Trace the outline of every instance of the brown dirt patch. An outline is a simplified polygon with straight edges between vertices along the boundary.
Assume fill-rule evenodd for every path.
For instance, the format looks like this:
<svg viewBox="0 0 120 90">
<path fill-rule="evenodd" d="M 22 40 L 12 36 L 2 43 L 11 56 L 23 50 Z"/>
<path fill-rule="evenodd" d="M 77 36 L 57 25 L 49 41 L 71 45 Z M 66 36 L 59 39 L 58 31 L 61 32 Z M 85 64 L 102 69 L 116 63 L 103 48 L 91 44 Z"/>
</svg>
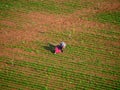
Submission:
<svg viewBox="0 0 120 90">
<path fill-rule="evenodd" d="M 0 41 L 3 42 L 9 43 L 23 40 L 28 40 L 29 41 L 34 39 L 35 35 L 36 34 L 30 31 L 25 30 L 27 31 L 12 31 L 12 30 L 4 34 L 1 34 L 0 37 Z M 31 34 L 30 35 L 30 33 L 31 33 Z"/>
<path fill-rule="evenodd" d="M 5 63 L 3 62 L 0 62 L 0 71 L 4 71 L 2 70 L 7 67 L 9 66 Z"/>
<path fill-rule="evenodd" d="M 75 12 L 72 14 L 70 15 L 74 16 L 78 16 L 79 15 L 84 17 L 91 16 L 89 15 L 102 12 L 109 11 L 119 11 L 120 10 L 119 6 L 120 8 L 120 2 L 117 0 L 113 1 L 115 2 L 111 1 L 107 1 L 109 0 L 102 2 L 95 2 L 93 6 L 88 8 L 84 8 Z"/>
<path fill-rule="evenodd" d="M 118 10 L 119 12 L 120 8 L 120 2 L 119 1 L 117 2 L 104 2 L 100 4 L 97 4 L 98 8 L 99 8 L 99 12 L 104 11 L 114 11 Z"/>
<path fill-rule="evenodd" d="M 91 28 L 95 27 L 99 28 L 110 27 L 110 25 L 108 24 L 104 24 L 92 21 L 88 21 L 81 18 L 79 17 L 85 17 L 89 16 L 90 13 L 97 13 L 102 11 L 106 11 L 117 10 L 119 9 L 120 3 L 115 2 L 113 3 L 108 2 L 104 2 L 102 3 L 98 3 L 94 6 L 98 8 L 99 9 L 94 9 L 94 7 L 89 8 L 85 9 L 83 9 L 72 14 L 66 16 L 64 15 L 57 15 L 44 13 L 40 13 L 36 12 L 30 13 L 26 15 L 22 15 L 23 18 L 28 18 L 25 20 L 29 20 L 28 19 L 32 22 L 28 23 L 25 23 L 23 26 L 23 30 L 15 31 L 12 30 L 6 31 L 6 29 L 0 33 L 0 41 L 3 42 L 9 42 L 9 43 L 17 41 L 25 40 L 30 41 L 42 39 L 43 40 L 45 40 L 49 37 L 46 37 L 38 34 L 45 32 L 47 32 L 49 30 L 67 30 L 75 28 L 75 30 L 82 31 L 84 31 L 84 28 Z M 11 26 L 15 26 L 15 23 L 7 21 L 0 21 L 0 23 L 2 23 Z"/>
<path fill-rule="evenodd" d="M 10 21 L 5 20 L 7 21 L 3 20 L 1 21 L 0 22 L 0 23 L 6 25 L 11 26 L 15 26 L 15 23 Z"/>
<path fill-rule="evenodd" d="M 34 27 L 34 30 L 41 32 L 44 32 L 48 30 L 59 30 L 57 31 L 62 30 L 62 31 L 65 30 L 69 30 L 74 29 L 78 31 L 85 31 L 82 29 L 87 28 L 95 28 L 93 27 L 99 28 L 103 28 L 109 25 L 110 24 L 103 24 L 98 22 L 92 21 L 88 21 L 81 18 L 80 18 L 78 13 L 80 12 L 78 12 L 67 16 L 60 15 L 48 14 L 34 13 L 36 12 L 28 14 L 28 17 L 32 19 L 31 20 L 36 24 L 32 27 Z"/>
<path fill-rule="evenodd" d="M 5 49 L 0 49 L 1 51 L 0 56 L 4 56 L 4 55 L 10 58 L 14 61 L 15 60 L 24 60 L 30 62 L 35 62 L 35 60 L 33 59 L 28 58 L 23 55 L 37 56 L 35 53 L 31 52 L 27 52 L 21 49 L 15 48 L 3 48 Z"/>
<path fill-rule="evenodd" d="M 37 34 L 40 32 L 44 32 L 51 29 L 51 30 L 54 29 L 59 30 L 63 30 L 67 29 L 76 28 L 76 30 L 80 30 L 80 31 L 84 29 L 79 28 L 84 25 L 84 26 L 88 28 L 97 26 L 97 27 L 101 28 L 102 27 L 108 27 L 104 24 L 98 23 L 92 21 L 88 21 L 80 18 L 81 14 L 83 17 L 88 16 L 89 16 L 91 12 L 92 13 L 94 14 L 95 13 L 107 11 L 119 10 L 120 4 L 120 2 L 118 0 L 114 0 L 114 2 L 111 2 L 111 0 L 107 1 L 107 0 L 103 2 L 99 2 L 99 3 L 94 0 L 91 0 L 91 2 L 95 2 L 94 6 L 89 8 L 85 8 L 74 13 L 67 16 L 63 15 L 58 15 L 43 13 L 38 13 L 36 12 L 30 13 L 26 15 L 25 14 L 21 15 L 19 15 L 23 18 L 28 18 L 25 20 L 30 19 L 31 23 L 27 23 L 23 22 L 25 23 L 23 26 L 23 30 L 19 31 L 12 31 L 12 30 L 6 34 L 0 33 L 0 40 L 9 41 L 10 41 L 11 38 L 13 41 L 20 40 L 28 40 L 28 41 L 37 39 Z M 4 20 L 0 21 L 0 23 L 1 23 L 11 26 L 15 26 L 15 23 L 5 20 Z M 59 2 L 63 2 L 65 0 L 59 0 Z M 41 38 L 43 38 L 42 36 Z"/>
<path fill-rule="evenodd" d="M 120 46 L 120 42 L 118 42 L 106 41 L 105 44 L 105 46 L 109 46 L 108 45 L 115 47 L 113 46 L 118 47 Z"/>
</svg>

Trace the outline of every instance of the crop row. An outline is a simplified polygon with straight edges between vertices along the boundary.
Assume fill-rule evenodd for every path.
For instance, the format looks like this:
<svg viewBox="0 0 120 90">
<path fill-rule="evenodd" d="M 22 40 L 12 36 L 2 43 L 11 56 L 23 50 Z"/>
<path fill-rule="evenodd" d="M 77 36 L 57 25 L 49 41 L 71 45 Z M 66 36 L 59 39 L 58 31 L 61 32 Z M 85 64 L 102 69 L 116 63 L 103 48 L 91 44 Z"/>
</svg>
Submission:
<svg viewBox="0 0 120 90">
<path fill-rule="evenodd" d="M 43 66 L 39 65 L 35 64 L 37 65 L 31 63 L 29 64 L 28 62 L 28 64 L 24 62 L 24 64 L 22 64 L 24 65 L 20 64 L 21 67 L 21 65 L 27 67 L 25 66 L 29 67 L 28 66 L 31 68 L 35 68 L 33 69 L 37 68 L 41 70 L 39 71 L 43 70 L 40 68 L 40 66 L 44 68 L 47 67 L 52 68 L 47 70 L 49 71 L 47 72 L 50 72 L 55 73 L 53 74 L 58 76 L 59 75 L 61 71 L 65 71 L 65 69 L 61 70 L 60 68 L 56 68 L 49 66 Z M 75 81 L 76 81 L 75 77 L 76 78 L 78 78 L 77 84 L 78 83 L 80 78 L 83 79 L 85 78 L 86 76 L 87 75 L 83 75 L 83 76 L 79 78 L 79 76 L 80 75 L 73 75 L 69 77 L 69 75 L 72 75 L 67 71 L 62 73 L 62 77 L 63 77 L 74 80 L 75 79 Z M 105 81 L 101 82 L 97 82 L 99 83 L 103 83 Z M 117 84 L 118 83 L 115 83 L 115 87 Z M 88 79 L 86 80 L 89 80 L 89 76 Z M 72 76 L 73 78 L 73 79 L 71 78 Z M 95 80 L 98 81 L 100 80 Z M 90 81 L 93 82 L 95 81 Z M 73 71 L 72 73 L 74 73 Z M 18 64 L 17 63 L 17 65 L 18 65 Z M 53 72 L 53 71 L 54 71 L 55 72 Z M 67 72 L 68 72 L 68 73 L 67 74 Z M 94 78 L 93 77 L 93 79 L 94 79 Z M 113 82 L 113 81 L 112 80 L 112 82 Z M 113 85 L 112 84 L 112 86 L 113 86 Z M 83 77 L 84 77 L 84 78 L 83 78 Z"/>
<path fill-rule="evenodd" d="M 63 70 L 64 73 L 62 75 L 63 78 L 65 78 L 71 82 L 74 83 L 78 84 L 78 83 L 82 82 L 86 82 L 86 84 L 85 85 L 81 85 L 87 88 L 88 87 L 89 88 L 94 86 L 95 85 L 97 86 L 94 88 L 100 88 L 102 86 L 104 88 L 117 88 L 116 84 L 117 86 L 117 83 L 115 83 L 115 84 L 111 86 L 112 85 L 107 84 L 107 85 L 106 87 L 106 83 L 103 82 L 107 81 L 101 78 L 98 78 L 97 76 L 97 78 L 87 75 L 80 73 L 81 77 L 80 75 L 78 79 L 76 76 L 76 74 L 72 74 L 72 76 L 69 77 L 69 75 L 71 75 L 70 72 L 66 71 L 68 72 L 64 71 Z M 24 75 L 23 77 L 23 74 L 18 75 L 18 74 L 14 76 L 14 74 L 17 74 L 15 73 L 10 73 L 9 76 L 16 77 L 15 81 L 17 78 L 18 82 L 21 78 L 25 77 L 26 79 L 22 81 L 29 80 L 31 78 L 31 79 L 35 78 L 33 79 L 36 80 L 40 79 L 41 81 L 40 77 L 41 78 L 42 73 L 41 75 L 41 73 L 37 75 L 39 77 L 32 77 L 30 75 L 27 79 Z M 61 71 L 55 70 L 56 73 L 52 74 L 52 76 L 55 75 L 53 76 L 61 77 L 60 73 L 59 72 Z M 25 82 L 22 83 L 27 84 Z M 43 77 L 45 78 L 45 76 L 42 76 Z M 43 80 L 45 79 L 41 79 Z M 102 79 L 102 83 L 101 81 Z M 101 80 L 98 80 L 99 79 Z M 33 80 L 32 81 L 33 83 Z"/>
<path fill-rule="evenodd" d="M 66 70 L 64 69 L 58 68 L 50 66 L 47 66 L 39 64 L 27 62 L 23 61 L 25 62 L 18 61 L 13 62 L 16 64 L 14 65 L 18 65 L 23 67 L 23 66 L 31 68 L 33 68 L 39 71 L 44 70 L 44 68 L 48 67 L 48 69 L 49 67 L 48 72 L 50 72 L 54 73 L 58 75 L 61 74 L 59 73 Z M 69 77 L 72 77 L 80 79 L 79 78 L 79 74 L 74 75 L 71 74 L 69 75 L 73 75 Z M 84 75 L 81 77 L 82 79 L 84 77 Z M 71 72 L 67 70 L 66 72 Z M 74 73 L 75 74 L 72 70 L 71 73 Z M 86 76 L 85 74 L 85 78 Z M 50 70 L 50 68 L 51 68 L 51 69 Z M 65 72 L 63 72 L 63 73 L 64 73 Z M 80 73 L 80 75 L 81 75 L 81 74 Z M 65 75 L 65 77 L 66 77 L 66 76 Z"/>
<path fill-rule="evenodd" d="M 87 44 L 92 44 L 96 46 L 100 46 L 101 47 L 101 46 L 104 46 L 105 47 L 104 43 L 110 40 L 104 39 L 106 37 L 102 38 L 102 36 L 98 35 L 97 36 L 95 34 L 88 34 L 88 33 L 79 33 L 74 36 L 73 38 L 79 42 L 81 41 L 84 41 L 85 43 L 87 43 Z M 111 44 L 106 44 L 106 48 L 110 47 L 113 51 L 116 48 L 117 50 L 119 47 L 116 47 L 117 46 L 111 45 Z M 119 39 L 117 38 L 117 40 L 116 41 L 115 40 L 113 40 L 111 42 L 116 42 L 117 41 L 117 42 L 119 42 Z M 78 36 L 77 38 L 76 35 Z M 107 37 L 106 38 L 107 38 Z M 110 38 L 110 37 L 109 37 Z M 118 41 L 117 40 L 118 40 Z"/>
<path fill-rule="evenodd" d="M 35 56 L 26 55 L 28 57 L 33 59 L 39 60 L 39 61 L 42 60 L 43 61 L 44 60 L 44 62 L 53 63 L 53 60 L 51 60 L 56 58 L 51 58 L 51 57 L 48 59 L 44 57 L 35 57 Z M 65 64 L 70 61 L 68 61 L 69 60 L 72 58 L 67 56 L 63 56 L 63 57 L 61 57 L 60 59 L 63 59 L 65 61 L 63 63 Z M 81 52 L 79 53 L 81 57 L 81 54 L 83 54 L 83 56 L 87 56 L 87 57 L 90 57 L 91 55 L 86 54 L 85 52 Z M 69 46 L 69 49 L 71 53 L 72 50 L 71 50 L 71 47 Z M 75 49 L 75 52 L 78 49 L 78 47 L 73 49 Z M 110 72 L 109 70 L 108 72 L 115 74 L 115 72 Z M 54 56 L 59 58 L 59 55 L 56 56 Z M 82 47 L 81 50 L 86 47 Z M 94 64 L 97 65 L 97 66 L 101 64 Z M 83 64 L 82 66 L 83 66 L 84 69 L 84 64 L 82 63 Z M 105 70 L 104 71 L 102 70 L 103 72 L 106 72 Z M 93 64 L 93 63 L 89 63 L 89 64 Z M 105 67 L 109 65 L 105 65 Z M 49 59 L 51 59 L 50 61 Z M 113 68 L 113 65 L 112 68 Z M 39 60 L 39 59 L 41 59 Z M 69 59 L 67 60 L 67 59 Z M 116 69 L 116 67 L 115 68 Z M 119 73 L 118 74 L 119 75 Z M 73 47 L 72 48 L 73 48 Z M 86 50 L 86 49 L 85 49 Z M 89 50 L 90 51 L 90 50 Z M 96 50 L 97 51 L 97 50 Z M 47 57 L 47 56 L 46 57 Z M 106 58 L 105 58 L 106 59 Z M 107 58 L 108 59 L 108 58 Z M 66 60 L 65 59 L 66 59 Z M 67 60 L 67 61 L 66 60 Z M 69 64 L 69 63 L 68 63 Z M 118 68 L 119 69 L 119 68 Z M 89 69 L 90 70 L 90 69 Z"/>
<path fill-rule="evenodd" d="M 72 67 L 68 69 L 74 70 L 75 69 L 76 71 L 76 68 L 71 68 L 73 67 L 78 67 L 81 69 L 79 70 L 84 70 L 95 71 L 109 74 L 114 75 L 118 75 L 119 77 L 120 73 L 119 71 L 115 71 L 119 69 L 119 67 L 115 66 L 113 66 L 105 64 L 98 64 L 100 63 L 95 64 L 92 62 L 88 62 L 76 63 L 67 61 L 63 61 L 65 62 L 62 62 L 63 67 L 66 65 L 70 65 L 70 67 Z M 49 59 L 49 60 L 45 58 L 43 59 L 46 61 L 42 61 L 44 60 L 40 57 L 32 56 L 33 59 L 37 58 L 35 59 L 40 61 L 38 62 L 41 63 L 51 66 L 55 65 L 53 66 L 59 66 L 56 64 L 58 64 L 56 60 L 56 62 L 52 60 L 54 59 L 50 58 Z M 94 68 L 92 67 L 86 68 L 89 66 L 94 66 Z M 109 70 L 106 70 L 106 68 L 109 68 Z M 30 55 L 29 58 L 31 57 Z"/>
<path fill-rule="evenodd" d="M 0 79 L 2 79 L 2 83 L 1 81 L 0 86 L 1 90 L 9 90 L 13 89 L 18 90 L 24 90 L 26 87 L 27 89 L 29 88 L 24 86 L 23 88 L 23 86 L 14 84 L 10 81 L 3 80 L 4 78 L 3 77 L 1 78 Z"/>
<path fill-rule="evenodd" d="M 68 50 L 67 53 L 72 54 L 74 53 L 74 55 L 79 55 L 84 54 L 82 55 L 90 54 L 88 55 L 94 56 L 95 53 L 96 54 L 100 54 L 101 56 L 101 54 L 108 59 L 109 58 L 110 59 L 114 58 L 112 59 L 119 60 L 118 55 L 117 53 L 115 56 L 115 54 L 101 50 L 97 49 L 99 50 L 93 48 L 89 48 L 84 46 L 74 47 L 68 46 Z M 92 55 L 92 54 L 93 54 L 93 55 Z"/>
<path fill-rule="evenodd" d="M 37 84 L 34 82 L 33 84 L 33 80 L 30 80 L 29 77 L 26 77 L 21 74 L 20 75 L 12 73 L 11 72 L 6 74 L 7 73 L 1 72 L 0 73 L 0 78 L 6 80 L 6 81 L 10 81 L 15 82 L 13 83 L 20 85 L 18 84 L 25 86 L 31 87 L 32 88 L 41 89 L 46 88 L 44 86 Z"/>
<path fill-rule="evenodd" d="M 27 76 L 23 74 L 21 70 L 18 74 L 16 71 L 18 70 L 16 69 L 17 70 L 13 69 L 15 70 L 10 70 L 8 69 L 7 75 L 5 72 L 1 72 L 0 74 L 0 78 L 6 80 L 6 82 L 12 82 L 16 84 L 30 87 L 36 89 L 40 89 L 42 84 L 42 86 L 47 86 L 49 83 L 51 87 L 58 88 L 60 89 L 59 84 L 60 83 L 64 81 L 61 81 L 61 79 L 56 80 L 58 81 L 59 80 L 59 82 L 51 83 L 49 81 L 50 76 L 46 73 L 45 72 L 41 72 L 38 74 L 34 76 L 33 77 L 34 72 L 30 72 L 31 73 L 33 74 L 28 76 Z M 42 89 L 40 90 L 44 90 L 47 87 L 42 87 Z M 65 83 L 67 83 L 67 82 L 63 82 Z M 28 72 L 30 71 L 26 72 L 28 73 Z"/>
<path fill-rule="evenodd" d="M 112 58 L 116 60 L 119 60 L 118 55 L 119 54 L 114 54 L 114 52 L 106 52 L 105 50 L 99 49 L 101 50 L 98 49 L 86 47 L 85 46 L 73 47 L 68 45 L 68 48 L 66 52 L 68 54 L 73 54 L 74 52 L 74 55 L 78 55 L 77 56 L 89 54 L 89 56 L 95 56 L 90 54 L 100 54 L 104 55 L 104 57 L 108 59 L 108 58 L 111 59 Z M 26 51 L 31 52 L 40 53 L 40 52 L 45 54 L 49 54 L 50 53 L 46 52 L 42 49 L 36 50 L 37 49 L 27 48 L 23 46 L 22 47 L 20 46 L 11 46 L 14 48 L 20 48 Z M 66 58 L 67 59 L 69 59 L 68 55 Z M 62 57 L 65 58 L 65 57 L 66 56 Z"/>
<path fill-rule="evenodd" d="M 63 68 L 65 65 L 69 65 L 71 68 L 68 69 L 74 70 L 75 69 L 71 67 L 79 67 L 81 71 L 82 70 L 86 69 L 92 71 L 96 71 L 104 73 L 107 73 L 113 75 L 120 75 L 118 74 L 120 73 L 115 71 L 119 69 L 119 67 L 115 66 L 113 66 L 105 64 L 97 63 L 97 64 L 92 62 L 88 62 L 87 60 L 87 62 L 75 63 L 67 60 L 67 62 L 65 59 L 63 63 L 62 61 Z M 49 65 L 50 67 L 51 65 L 54 66 L 52 65 L 57 66 L 58 62 L 57 62 L 59 59 L 57 61 L 53 60 L 56 58 L 49 58 L 49 59 L 38 56 L 34 56 L 26 55 L 24 54 L 25 57 L 30 58 L 40 63 Z M 88 66 L 92 66 L 91 65 L 97 68 L 93 68 L 91 67 L 87 68 Z M 109 70 L 109 71 L 105 69 L 108 68 Z M 9 63 L 12 63 L 10 61 L 9 59 Z M 19 54 L 20 56 L 20 53 Z"/>
<path fill-rule="evenodd" d="M 62 75 L 63 78 L 65 76 L 66 79 L 70 80 L 71 82 L 75 83 L 77 81 L 77 83 L 76 84 L 79 83 L 80 80 L 81 82 L 87 82 L 87 80 L 89 80 L 90 79 L 90 82 L 88 81 L 88 84 L 85 84 L 89 86 L 90 83 L 90 86 L 93 85 L 96 83 L 97 84 L 97 82 L 94 83 L 93 81 L 91 81 L 92 80 L 92 78 L 90 79 L 90 77 L 89 76 L 87 76 L 89 79 L 85 79 L 86 75 L 84 75 L 78 79 L 76 79 L 76 77 L 74 78 L 69 77 L 69 74 L 67 72 L 65 72 Z M 34 77 L 34 80 L 36 80 L 37 78 L 40 79 L 42 74 L 41 73 L 37 75 L 37 77 L 36 78 Z M 59 75 L 60 73 L 58 73 L 56 74 L 56 73 L 52 74 L 52 76 L 55 75 L 58 77 L 58 76 L 61 77 L 61 76 Z M 23 76 L 20 75 L 22 79 Z M 98 82 L 98 84 L 103 82 Z M 29 78 L 33 78 L 31 76 Z M 66 77 L 66 74 L 68 77 Z M 42 76 L 42 77 L 45 77 L 45 76 Z M 12 75 L 11 73 L 10 75 Z M 104 86 L 104 85 L 101 85 Z M 105 84 L 103 83 L 103 84 Z M 88 88 L 90 88 L 88 87 Z M 44 73 L 44 72 L 43 72 Z M 67 74 L 68 74 L 68 75 Z M 19 78 L 20 78 L 20 77 Z M 94 78 L 93 78 L 94 79 Z M 98 80 L 97 80 L 98 81 Z M 85 86 L 86 87 L 86 86 Z M 114 87 L 115 88 L 115 87 Z"/>
<path fill-rule="evenodd" d="M 106 73 L 113 75 L 119 75 L 120 73 L 115 71 L 119 69 L 119 67 L 115 66 L 111 66 L 110 64 L 110 66 L 106 64 L 104 65 L 105 64 L 101 64 L 99 63 L 95 64 L 92 62 L 87 62 L 77 63 L 71 62 L 67 60 L 68 61 L 64 60 L 66 61 L 62 62 L 62 65 L 70 65 L 71 67 L 71 68 L 70 68 L 68 69 L 74 70 L 74 68 L 72 68 L 73 67 L 79 67 L 81 71 L 82 70 L 97 71 L 99 72 Z M 36 56 L 24 55 L 25 56 L 28 58 L 31 58 L 35 60 L 40 63 L 49 65 L 50 67 L 51 65 L 54 66 L 52 65 L 56 66 L 58 64 L 57 61 L 55 61 L 51 60 L 56 58 L 49 58 L 49 59 L 41 57 L 37 56 L 39 57 Z M 86 68 L 91 65 L 92 65 L 94 66 L 94 64 L 96 68 L 91 68 L 93 67 Z M 105 69 L 107 68 L 111 69 L 109 71 Z M 10 59 L 9 62 L 6 63 L 11 63 Z"/>
<path fill-rule="evenodd" d="M 118 36 L 119 37 L 120 36 L 120 32 L 119 31 L 109 30 L 98 30 L 99 33 L 100 31 L 100 33 L 109 35 L 114 36 Z"/>
<path fill-rule="evenodd" d="M 105 58 L 105 55 L 107 59 L 110 58 L 110 59 L 113 58 L 117 60 L 119 60 L 117 52 L 118 53 L 117 51 L 116 53 L 113 51 L 109 51 L 108 53 L 108 50 L 98 49 L 92 47 L 80 46 L 79 47 L 77 46 L 78 47 L 73 46 L 75 47 L 68 45 L 67 49 L 66 54 L 73 54 L 74 52 L 74 55 L 80 55 L 84 54 L 82 55 L 90 53 L 88 54 L 91 56 L 95 56 L 90 54 L 100 54 L 104 55 Z M 35 49 L 22 46 L 18 46 L 14 45 L 10 46 L 12 45 L 9 46 L 8 44 L 6 47 L 17 48 L 23 49 L 24 51 L 31 52 L 40 53 L 38 54 L 42 53 L 45 54 L 49 54 L 49 53 L 45 51 L 45 50 L 41 48 L 42 49 L 39 48 L 38 50 L 37 48 Z M 69 59 L 68 55 L 66 58 L 67 59 Z M 64 57 L 65 59 L 65 56 Z"/>
</svg>

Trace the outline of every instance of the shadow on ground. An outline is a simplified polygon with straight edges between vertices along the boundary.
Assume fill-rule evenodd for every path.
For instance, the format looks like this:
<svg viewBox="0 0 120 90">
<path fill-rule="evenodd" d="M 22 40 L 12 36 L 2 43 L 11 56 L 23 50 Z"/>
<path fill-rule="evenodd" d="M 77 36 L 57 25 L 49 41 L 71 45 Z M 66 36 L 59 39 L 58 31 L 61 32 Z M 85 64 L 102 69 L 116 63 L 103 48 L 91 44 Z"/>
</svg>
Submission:
<svg viewBox="0 0 120 90">
<path fill-rule="evenodd" d="M 47 46 L 43 46 L 44 48 L 45 49 L 51 52 L 51 53 L 55 53 L 54 52 L 55 45 L 48 43 L 48 45 Z"/>
</svg>

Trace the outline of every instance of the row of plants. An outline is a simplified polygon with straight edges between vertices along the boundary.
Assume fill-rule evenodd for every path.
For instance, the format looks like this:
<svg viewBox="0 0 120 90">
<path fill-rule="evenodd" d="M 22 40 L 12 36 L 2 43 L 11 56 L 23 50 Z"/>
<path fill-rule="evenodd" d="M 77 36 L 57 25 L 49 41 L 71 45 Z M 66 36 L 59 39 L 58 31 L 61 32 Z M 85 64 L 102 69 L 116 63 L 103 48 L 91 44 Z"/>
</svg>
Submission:
<svg viewBox="0 0 120 90">
<path fill-rule="evenodd" d="M 73 71 L 67 70 L 64 69 L 66 68 L 58 68 L 50 66 L 44 66 L 40 64 L 41 65 L 37 64 L 28 62 L 25 62 L 21 63 L 21 61 L 17 61 L 16 60 L 15 65 L 18 65 L 24 67 L 24 66 L 27 67 L 31 68 L 38 69 L 38 71 L 39 71 L 43 70 L 44 72 L 44 68 L 48 67 L 47 72 L 50 73 L 55 73 L 53 74 L 57 76 L 60 75 L 61 72 L 63 74 L 61 75 L 63 78 L 67 78 L 68 80 L 72 80 L 73 79 L 77 84 L 79 80 L 82 79 L 89 80 L 89 75 L 84 74 L 77 72 L 79 73 L 74 73 L 73 75 Z M 103 82 L 102 83 L 108 80 L 105 79 L 105 81 L 102 81 L 101 82 L 101 78 L 96 77 L 99 79 L 100 79 L 100 80 L 97 80 L 95 82 L 99 83 Z M 91 80 L 92 83 L 95 79 L 95 78 L 93 75 L 93 80 Z M 111 83 L 112 85 L 109 85 L 110 88 L 113 86 L 113 83 Z M 114 85 L 116 86 L 116 82 Z M 40 68 L 43 67 L 43 69 Z M 107 84 L 108 83 L 104 84 L 107 85 Z M 116 88 L 118 87 L 113 87 Z M 114 82 L 113 80 L 112 82 Z"/>
</svg>

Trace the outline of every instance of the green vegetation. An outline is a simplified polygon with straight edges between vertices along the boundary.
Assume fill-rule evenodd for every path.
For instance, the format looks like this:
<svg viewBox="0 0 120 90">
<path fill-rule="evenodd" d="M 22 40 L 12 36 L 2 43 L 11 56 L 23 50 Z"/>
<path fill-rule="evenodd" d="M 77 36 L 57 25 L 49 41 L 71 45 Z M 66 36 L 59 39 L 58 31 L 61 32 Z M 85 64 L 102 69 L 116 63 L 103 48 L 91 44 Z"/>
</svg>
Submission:
<svg viewBox="0 0 120 90">
<path fill-rule="evenodd" d="M 14 10 L 17 11 L 15 10 L 20 11 L 26 11 L 24 12 L 29 11 L 44 11 L 56 13 L 64 13 L 73 12 L 79 9 L 84 8 L 88 6 L 92 5 L 92 3 L 87 1 L 72 0 L 70 1 L 58 2 L 51 0 L 44 0 L 38 1 L 40 0 L 36 1 L 38 0 L 35 1 L 29 0 L 28 1 L 24 0 L 23 1 L 19 0 L 15 1 L 17 0 L 8 0 L 6 1 L 2 0 L 0 3 L 0 10 L 3 11 L 11 10 L 14 11 Z"/>
<path fill-rule="evenodd" d="M 106 22 L 107 22 L 120 25 L 120 12 L 116 11 L 117 12 L 110 12 L 100 13 L 96 15 L 97 20 L 98 20 L 103 23 Z"/>
<path fill-rule="evenodd" d="M 85 10 L 103 1 L 107 3 L 108 0 L 104 1 L 105 0 L 93 0 L 93 2 L 90 0 L 30 0 L 1 0 L 0 2 L 0 36 L 0 80 L 0 90 L 119 90 L 120 88 L 120 61 L 119 63 L 120 57 L 120 47 L 119 43 L 120 37 L 119 27 L 120 21 L 120 13 L 116 11 L 116 12 L 103 12 L 93 15 L 92 19 L 93 17 L 97 21 L 103 23 L 115 23 L 113 24 L 107 24 L 111 27 L 106 26 L 98 28 L 97 26 L 90 27 L 86 25 L 86 27 L 82 24 L 89 24 L 93 25 L 91 21 L 87 21 L 82 18 L 82 20 L 80 19 L 81 24 L 77 23 L 71 23 L 70 27 L 67 27 L 68 21 L 65 23 L 61 24 L 63 19 L 64 23 L 66 21 L 66 17 L 71 20 L 78 20 L 79 14 L 70 18 L 71 13 L 85 8 Z M 61 22 L 58 24 L 58 28 L 63 28 L 59 30 L 54 27 L 57 26 L 56 22 L 53 22 L 42 24 L 36 20 L 32 22 L 32 18 L 24 16 L 30 12 L 45 13 L 49 15 L 57 16 Z M 22 34 L 20 31 L 22 29 L 26 31 L 31 31 L 27 34 L 33 35 L 33 37 L 35 33 L 36 35 L 34 40 L 24 40 L 24 36 L 25 37 L 29 38 L 29 35 L 23 35 L 23 37 L 18 37 L 18 42 L 17 40 L 15 34 L 9 36 L 12 31 L 17 31 L 18 35 Z M 56 55 L 53 53 L 55 45 L 59 44 L 60 41 L 64 41 L 67 43 L 67 47 L 65 48 L 63 53 L 57 54 Z M 4 19 L 7 22 L 1 23 Z M 86 18 L 88 18 L 89 15 L 85 15 Z M 12 27 L 11 22 L 15 24 Z M 63 15 L 62 19 L 59 16 Z M 65 24 L 65 27 L 61 27 Z M 84 12 L 89 12 L 88 10 Z M 97 23 L 99 27 L 99 23 L 95 22 Z M 55 24 L 55 26 L 51 25 Z"/>
</svg>

